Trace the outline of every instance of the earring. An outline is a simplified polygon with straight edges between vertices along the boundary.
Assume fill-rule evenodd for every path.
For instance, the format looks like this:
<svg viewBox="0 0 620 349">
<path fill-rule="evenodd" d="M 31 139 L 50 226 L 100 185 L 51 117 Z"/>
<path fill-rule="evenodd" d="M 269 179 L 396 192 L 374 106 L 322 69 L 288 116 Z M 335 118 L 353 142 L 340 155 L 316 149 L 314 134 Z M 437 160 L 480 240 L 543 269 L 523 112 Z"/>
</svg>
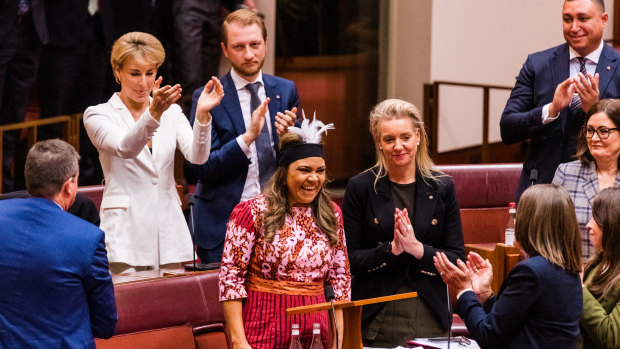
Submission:
<svg viewBox="0 0 620 349">
<path fill-rule="evenodd" d="M 417 142 L 418 147 L 420 144 L 420 142 Z"/>
<path fill-rule="evenodd" d="M 382 150 L 382 147 L 379 147 L 380 150 Z"/>
</svg>

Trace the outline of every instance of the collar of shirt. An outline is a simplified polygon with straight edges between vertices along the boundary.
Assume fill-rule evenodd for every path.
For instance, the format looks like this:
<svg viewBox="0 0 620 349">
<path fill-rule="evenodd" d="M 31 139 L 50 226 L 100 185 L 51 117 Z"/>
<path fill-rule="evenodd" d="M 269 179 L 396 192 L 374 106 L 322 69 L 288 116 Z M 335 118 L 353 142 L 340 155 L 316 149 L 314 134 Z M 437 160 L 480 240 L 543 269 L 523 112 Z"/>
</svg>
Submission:
<svg viewBox="0 0 620 349">
<path fill-rule="evenodd" d="M 604 42 L 602 40 L 598 48 L 586 56 L 585 58 L 597 65 L 604 46 Z M 573 48 L 569 46 L 569 61 L 571 61 L 575 58 L 577 57 L 581 57 Z"/>
<path fill-rule="evenodd" d="M 234 84 L 237 91 L 244 90 L 245 90 L 245 86 L 250 83 L 256 82 L 260 82 L 261 86 L 265 86 L 262 77 L 262 69 L 259 73 L 258 77 L 253 81 L 249 81 L 239 75 L 234 69 L 231 69 L 231 76 Z"/>
</svg>

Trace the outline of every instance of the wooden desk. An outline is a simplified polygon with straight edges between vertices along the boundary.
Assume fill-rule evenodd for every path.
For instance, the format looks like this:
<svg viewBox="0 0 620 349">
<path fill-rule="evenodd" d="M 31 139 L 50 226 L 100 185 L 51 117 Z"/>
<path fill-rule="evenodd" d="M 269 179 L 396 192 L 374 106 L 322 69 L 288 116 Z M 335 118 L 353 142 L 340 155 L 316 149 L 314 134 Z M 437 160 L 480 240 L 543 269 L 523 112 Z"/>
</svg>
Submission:
<svg viewBox="0 0 620 349">
<path fill-rule="evenodd" d="M 507 245 L 503 243 L 479 243 L 477 244 L 465 244 L 465 248 L 466 254 L 472 251 L 478 253 L 483 259 L 488 259 L 493 267 L 493 279 L 491 285 L 493 292 L 497 293 L 503 281 L 513 267 L 519 262 L 520 258 L 519 249 L 513 246 Z"/>
</svg>

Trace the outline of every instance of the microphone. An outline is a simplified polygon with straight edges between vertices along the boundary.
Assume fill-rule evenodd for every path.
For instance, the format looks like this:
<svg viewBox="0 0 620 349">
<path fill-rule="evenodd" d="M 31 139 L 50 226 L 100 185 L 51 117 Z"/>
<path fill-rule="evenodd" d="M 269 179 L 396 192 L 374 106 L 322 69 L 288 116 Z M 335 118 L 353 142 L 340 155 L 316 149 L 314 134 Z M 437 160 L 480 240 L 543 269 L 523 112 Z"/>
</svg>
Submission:
<svg viewBox="0 0 620 349">
<path fill-rule="evenodd" d="M 325 298 L 327 301 L 331 302 L 333 320 L 335 331 L 336 348 L 338 349 L 339 347 L 339 342 L 338 327 L 336 318 L 335 314 L 334 303 L 335 294 L 332 286 L 330 285 L 329 285 L 324 288 Z"/>
<path fill-rule="evenodd" d="M 538 170 L 536 169 L 531 169 L 530 174 L 530 182 L 532 186 L 535 185 L 538 179 Z"/>
<path fill-rule="evenodd" d="M 194 230 L 194 217 L 193 210 L 195 202 L 195 198 L 193 193 L 188 193 L 186 199 L 187 197 L 187 202 L 190 209 L 189 230 L 192 238 L 193 250 L 193 263 L 184 265 L 185 270 L 192 271 L 201 271 L 217 269 L 220 267 L 219 263 L 211 263 L 205 264 L 201 263 L 197 264 L 196 261 L 197 258 L 196 253 L 196 242 Z"/>
<path fill-rule="evenodd" d="M 450 301 L 450 296 L 449 287 L 447 283 L 446 284 L 447 304 L 449 320 L 448 323 L 449 327 L 448 325 L 447 345 L 447 349 L 450 349 L 451 335 L 451 327 L 453 318 L 451 306 Z"/>
</svg>

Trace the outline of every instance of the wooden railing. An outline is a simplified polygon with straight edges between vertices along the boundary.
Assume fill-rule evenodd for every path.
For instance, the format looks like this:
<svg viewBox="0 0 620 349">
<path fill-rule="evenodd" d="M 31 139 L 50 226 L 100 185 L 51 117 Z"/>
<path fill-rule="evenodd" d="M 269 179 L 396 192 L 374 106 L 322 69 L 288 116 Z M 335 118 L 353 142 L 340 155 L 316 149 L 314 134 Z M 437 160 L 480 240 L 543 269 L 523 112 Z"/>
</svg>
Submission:
<svg viewBox="0 0 620 349">
<path fill-rule="evenodd" d="M 42 126 L 53 125 L 58 124 L 62 125 L 62 131 L 61 138 L 65 140 L 73 146 L 79 153 L 79 138 L 80 122 L 84 114 L 80 113 L 69 115 L 65 115 L 49 118 L 35 120 L 5 125 L 0 126 L 0 160 L 3 158 L 3 138 L 4 132 L 27 129 L 27 146 L 29 148 L 37 142 L 38 138 L 38 128 Z M 0 194 L 2 191 L 2 185 L 3 163 L 0 161 Z"/>
<path fill-rule="evenodd" d="M 482 90 L 482 102 L 483 106 L 482 111 L 482 138 L 480 148 L 481 155 L 479 163 L 490 163 L 490 159 L 489 124 L 490 107 L 489 98 L 491 90 L 511 90 L 512 87 L 507 86 L 476 84 L 444 81 L 436 81 L 431 84 L 424 84 L 424 123 L 429 133 L 430 151 L 436 162 L 439 155 L 438 148 L 438 125 L 440 98 L 440 86 L 452 86 L 472 88 L 478 88 Z"/>
</svg>

